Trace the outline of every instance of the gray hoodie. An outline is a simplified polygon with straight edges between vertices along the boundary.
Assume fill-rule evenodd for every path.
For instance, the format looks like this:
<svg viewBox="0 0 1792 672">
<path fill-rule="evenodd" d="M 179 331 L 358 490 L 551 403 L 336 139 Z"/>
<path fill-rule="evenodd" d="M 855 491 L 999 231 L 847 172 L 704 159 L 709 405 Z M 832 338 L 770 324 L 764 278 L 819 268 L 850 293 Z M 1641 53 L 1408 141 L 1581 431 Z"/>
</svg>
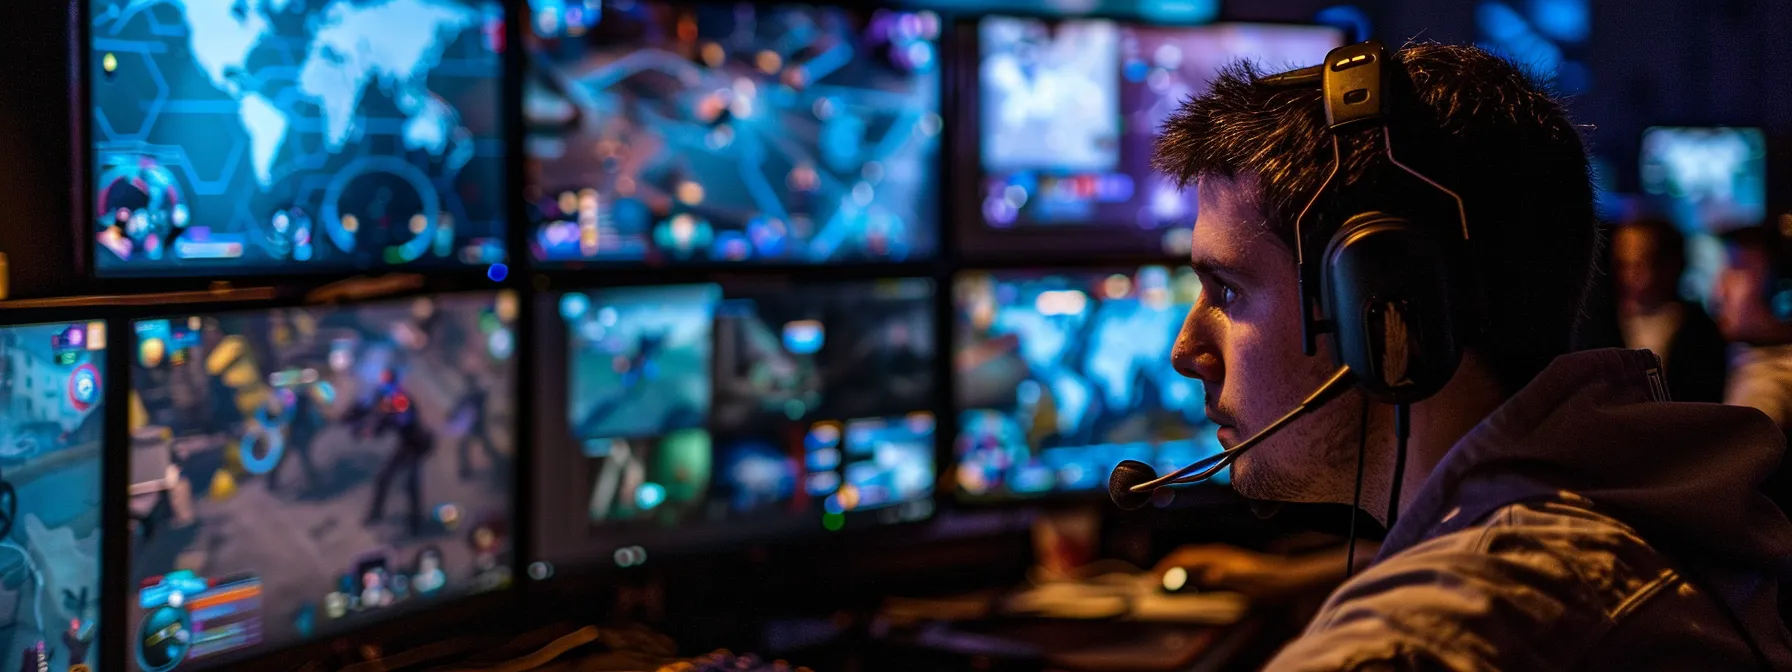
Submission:
<svg viewBox="0 0 1792 672">
<path fill-rule="evenodd" d="M 1756 488 L 1778 467 L 1785 438 L 1763 414 L 1750 408 L 1667 402 L 1655 357 L 1647 351 L 1601 350 L 1563 355 L 1450 449 L 1395 525 L 1374 564 L 1334 592 L 1308 629 L 1267 665 L 1269 670 L 1708 670 L 1753 669 L 1792 670 L 1792 638 L 1779 611 L 1780 585 L 1792 579 L 1792 522 Z"/>
</svg>

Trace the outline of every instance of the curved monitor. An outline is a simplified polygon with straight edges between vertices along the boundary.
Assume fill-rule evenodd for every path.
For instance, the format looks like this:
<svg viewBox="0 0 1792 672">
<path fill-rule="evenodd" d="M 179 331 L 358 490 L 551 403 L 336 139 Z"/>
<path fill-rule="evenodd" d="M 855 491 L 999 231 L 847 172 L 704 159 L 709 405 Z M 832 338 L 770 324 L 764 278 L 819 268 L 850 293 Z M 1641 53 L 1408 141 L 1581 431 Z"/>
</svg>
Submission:
<svg viewBox="0 0 1792 672">
<path fill-rule="evenodd" d="M 503 90 L 504 10 L 498 0 L 163 0 L 82 0 L 88 3 L 88 93 L 91 146 L 90 205 L 95 273 L 101 277 L 198 277 L 346 272 L 391 267 L 457 268 L 504 262 L 506 215 Z"/>
<path fill-rule="evenodd" d="M 534 260 L 543 265 L 731 263 L 803 264 L 916 261 L 932 257 L 939 237 L 937 157 L 942 127 L 938 43 L 942 23 L 934 13 L 759 3 L 535 1 L 524 102 L 529 172 L 525 196 L 533 219 L 529 243 Z"/>
<path fill-rule="evenodd" d="M 136 321 L 131 387 L 130 515 L 128 660 L 133 670 L 161 672 L 226 668 L 277 650 L 442 605 L 446 600 L 509 586 L 512 557 L 512 490 L 516 296 L 506 293 L 478 293 L 342 306 L 181 315 Z"/>
<path fill-rule="evenodd" d="M 0 326 L 0 575 L 6 576 L 0 602 L 11 621 L 0 633 L 0 659 L 24 669 L 60 672 L 96 668 L 101 611 L 102 481 L 105 422 L 106 323 L 94 322 Z"/>
</svg>

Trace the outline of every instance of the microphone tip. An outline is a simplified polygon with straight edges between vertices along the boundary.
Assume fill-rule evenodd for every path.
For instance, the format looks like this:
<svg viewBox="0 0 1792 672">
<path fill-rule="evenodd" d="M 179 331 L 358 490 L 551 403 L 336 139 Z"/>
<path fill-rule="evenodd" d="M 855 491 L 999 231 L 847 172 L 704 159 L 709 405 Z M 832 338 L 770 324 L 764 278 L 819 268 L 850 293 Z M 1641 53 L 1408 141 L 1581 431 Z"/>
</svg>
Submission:
<svg viewBox="0 0 1792 672">
<path fill-rule="evenodd" d="M 1150 465 L 1134 460 L 1126 460 L 1119 463 L 1110 475 L 1109 484 L 1109 496 L 1117 506 L 1124 510 L 1135 510 L 1143 507 L 1151 501 L 1153 492 L 1131 492 L 1132 487 L 1157 479 L 1157 473 Z"/>
</svg>

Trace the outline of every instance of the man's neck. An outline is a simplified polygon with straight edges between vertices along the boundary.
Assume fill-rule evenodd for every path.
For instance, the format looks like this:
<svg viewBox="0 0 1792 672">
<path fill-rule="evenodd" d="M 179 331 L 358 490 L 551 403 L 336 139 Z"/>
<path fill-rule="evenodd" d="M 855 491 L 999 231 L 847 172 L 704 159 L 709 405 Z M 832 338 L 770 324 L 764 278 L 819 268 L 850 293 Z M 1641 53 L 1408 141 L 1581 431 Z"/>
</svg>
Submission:
<svg viewBox="0 0 1792 672">
<path fill-rule="evenodd" d="M 1412 504 L 1429 476 L 1455 444 L 1502 404 L 1506 398 L 1497 381 L 1473 352 L 1465 354 L 1457 373 L 1447 385 L 1434 396 L 1413 406 L 1405 472 L 1400 493 L 1400 509 L 1403 514 Z M 1365 484 L 1366 508 L 1385 524 L 1391 479 L 1376 479 L 1378 485 Z M 1395 443 L 1390 436 L 1385 469 L 1391 473 Z"/>
</svg>

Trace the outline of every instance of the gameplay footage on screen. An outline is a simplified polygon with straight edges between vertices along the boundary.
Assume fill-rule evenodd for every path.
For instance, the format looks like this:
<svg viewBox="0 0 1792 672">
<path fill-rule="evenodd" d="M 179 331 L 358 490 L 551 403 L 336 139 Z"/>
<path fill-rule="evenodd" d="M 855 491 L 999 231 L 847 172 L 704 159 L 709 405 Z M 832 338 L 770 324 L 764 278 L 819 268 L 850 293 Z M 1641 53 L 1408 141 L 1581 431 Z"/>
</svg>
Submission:
<svg viewBox="0 0 1792 672">
<path fill-rule="evenodd" d="M 130 480 L 131 663 L 146 672 L 204 668 L 360 626 L 456 597 L 510 585 L 511 550 L 516 296 L 508 292 L 452 295 L 340 307 L 289 308 L 136 321 L 132 368 Z"/>
<path fill-rule="evenodd" d="M 956 403 L 959 413 L 955 475 L 959 495 L 977 500 L 1101 491 L 1115 465 L 1129 459 L 1152 464 L 1165 471 L 1218 453 L 1217 428 L 1204 417 L 1204 388 L 1164 365 L 1186 315 L 1199 296 L 1200 284 L 1192 270 L 1151 266 L 1110 271 L 1039 272 L 1025 271 L 961 273 L 954 286 Z M 1230 472 L 1222 471 L 1214 483 L 1228 483 Z"/>
<path fill-rule="evenodd" d="M 938 236 L 937 154 L 942 127 L 938 46 L 942 23 L 935 13 L 779 4 L 636 1 L 598 2 L 537 2 L 527 45 L 529 68 L 524 90 L 529 177 L 526 195 L 534 222 L 529 245 L 536 260 L 549 263 L 809 263 L 924 260 L 934 254 Z"/>
<path fill-rule="evenodd" d="M 1320 63 L 1329 50 L 1342 44 L 1342 33 L 1330 27 L 1258 24 L 1181 27 L 1148 26 L 1102 19 L 1052 20 L 991 15 L 976 22 L 977 107 L 981 180 L 965 197 L 976 204 L 968 216 L 985 230 L 1018 233 L 1050 231 L 1053 235 L 1026 239 L 1028 244 L 1080 251 L 1129 239 L 1132 252 L 1185 251 L 1187 224 L 1196 216 L 1193 195 L 1150 167 L 1153 142 L 1164 122 L 1186 99 L 1203 94 L 1222 67 L 1244 58 L 1270 71 Z"/>
<path fill-rule="evenodd" d="M 101 277 L 259 275 L 345 271 L 391 266 L 446 268 L 505 262 L 506 203 L 502 103 L 503 3 L 491 0 L 86 0 L 89 9 L 87 90 L 90 104 L 92 246 L 96 271 Z"/>
<path fill-rule="evenodd" d="M 18 670 L 66 672 L 96 669 L 101 602 L 101 501 L 102 443 L 104 439 L 103 373 L 106 369 L 106 325 L 104 321 L 0 327 L 0 619 L 0 661 L 17 661 Z"/>
<path fill-rule="evenodd" d="M 650 543 L 662 549 L 839 529 L 847 517 L 866 513 L 877 522 L 901 522 L 931 515 L 935 457 L 933 283 L 925 278 L 802 285 L 735 283 L 605 289 L 559 295 L 542 312 L 554 345 L 542 348 L 545 395 L 566 395 L 559 411 L 542 402 L 537 421 L 544 456 L 538 463 L 540 506 L 586 513 L 543 520 L 539 550 L 544 559 L 564 563 L 587 561 L 622 545 Z"/>
</svg>

